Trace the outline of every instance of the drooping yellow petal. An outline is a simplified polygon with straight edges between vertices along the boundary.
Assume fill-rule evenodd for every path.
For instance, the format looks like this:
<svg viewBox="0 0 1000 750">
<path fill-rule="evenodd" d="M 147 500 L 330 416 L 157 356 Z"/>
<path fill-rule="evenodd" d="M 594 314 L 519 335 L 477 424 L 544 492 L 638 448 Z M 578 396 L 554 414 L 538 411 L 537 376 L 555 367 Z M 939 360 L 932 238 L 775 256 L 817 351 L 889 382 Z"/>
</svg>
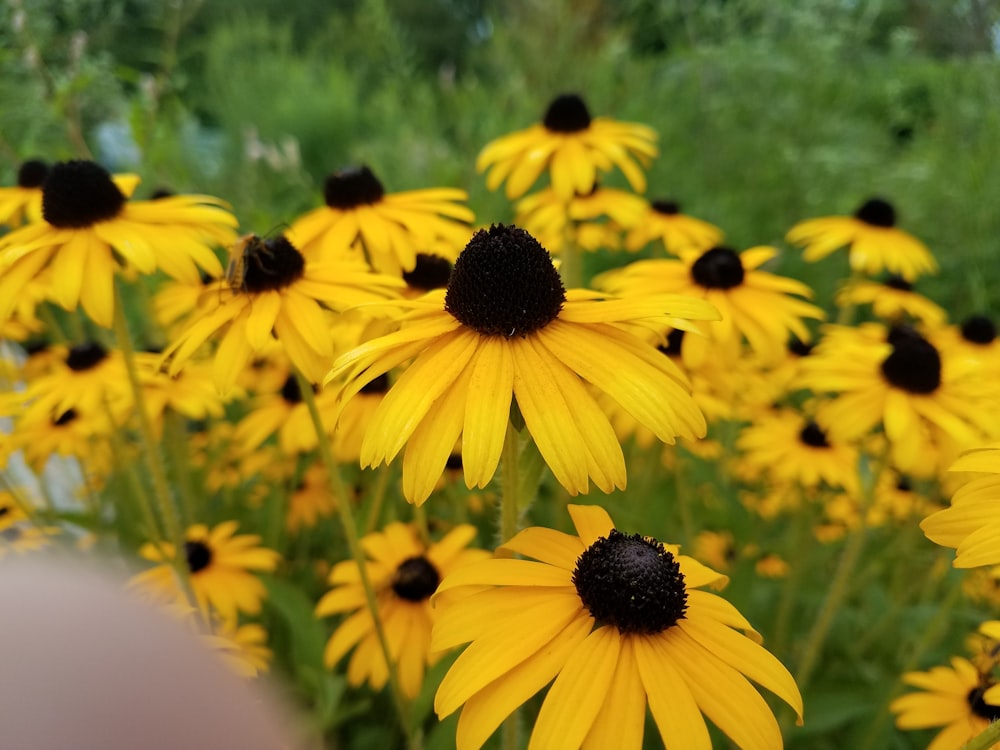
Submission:
<svg viewBox="0 0 1000 750">
<path fill-rule="evenodd" d="M 481 343 L 472 366 L 465 409 L 462 450 L 463 468 L 467 487 L 485 487 L 494 475 L 503 447 L 513 391 L 514 362 L 509 343 L 502 337 L 486 337 Z"/>
<path fill-rule="evenodd" d="M 632 636 L 639 673 L 647 696 L 650 709 L 667 750 L 711 750 L 712 744 L 701 711 L 684 679 L 674 665 L 672 652 L 659 635 L 649 636 Z"/>
</svg>

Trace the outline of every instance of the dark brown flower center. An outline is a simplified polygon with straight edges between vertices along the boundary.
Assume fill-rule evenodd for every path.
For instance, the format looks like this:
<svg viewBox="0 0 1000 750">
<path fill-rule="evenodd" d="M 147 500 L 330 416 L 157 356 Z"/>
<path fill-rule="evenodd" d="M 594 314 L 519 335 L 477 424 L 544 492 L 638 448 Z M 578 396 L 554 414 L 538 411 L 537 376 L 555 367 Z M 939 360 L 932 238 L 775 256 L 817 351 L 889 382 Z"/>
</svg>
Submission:
<svg viewBox="0 0 1000 750">
<path fill-rule="evenodd" d="M 913 287 L 911 283 L 901 276 L 893 274 L 888 276 L 883 283 L 886 287 L 897 290 L 904 291 L 912 291 Z"/>
<path fill-rule="evenodd" d="M 565 290 L 548 252 L 524 229 L 500 224 L 476 233 L 456 261 L 446 292 L 445 309 L 463 324 L 482 334 L 512 337 L 516 335 L 525 336 L 543 327 L 557 317 L 565 300 Z"/>
<path fill-rule="evenodd" d="M 666 344 L 658 347 L 660 351 L 668 356 L 675 357 L 681 356 L 682 348 L 685 332 L 681 329 L 672 329 L 667 336 Z"/>
<path fill-rule="evenodd" d="M 893 347 L 892 352 L 881 364 L 881 373 L 891 385 L 913 394 L 924 395 L 933 393 L 941 385 L 941 358 L 936 348 L 911 327 L 905 326 L 894 326 L 889 332 L 887 340 Z"/>
<path fill-rule="evenodd" d="M 360 393 L 374 395 L 387 393 L 390 385 L 388 375 L 383 373 L 368 383 L 360 389 Z"/>
<path fill-rule="evenodd" d="M 395 594 L 405 600 L 415 602 L 423 601 L 430 597 L 436 590 L 440 582 L 440 575 L 432 563 L 422 556 L 416 556 L 404 560 L 398 567 L 393 577 L 391 586 Z"/>
<path fill-rule="evenodd" d="M 801 429 L 799 436 L 800 441 L 804 444 L 812 447 L 821 448 L 826 448 L 830 446 L 825 433 L 816 423 L 810 421 L 806 426 Z"/>
<path fill-rule="evenodd" d="M 42 186 L 49 173 L 49 166 L 46 162 L 34 159 L 23 162 L 18 170 L 17 181 L 17 186 L 25 188 L 38 188 Z"/>
<path fill-rule="evenodd" d="M 690 271 L 692 279 L 701 287 L 706 288 L 730 289 L 738 286 L 744 282 L 745 272 L 739 255 L 731 249 L 722 247 L 715 247 L 702 254 L 693 264 Z"/>
<path fill-rule="evenodd" d="M 665 215 L 677 215 L 682 211 L 679 203 L 673 200 L 655 200 L 650 203 L 653 210 L 657 213 Z"/>
<path fill-rule="evenodd" d="M 591 125 L 591 116 L 583 99 L 578 94 L 563 94 L 555 98 L 549 105 L 543 119 L 544 127 L 550 131 L 560 133 L 573 133 L 585 130 Z"/>
<path fill-rule="evenodd" d="M 185 544 L 185 557 L 189 570 L 193 575 L 205 569 L 211 564 L 213 556 L 212 550 L 205 544 L 200 541 L 187 541 Z"/>
<path fill-rule="evenodd" d="M 113 181 L 108 171 L 94 162 L 81 160 L 53 164 L 43 184 L 42 210 L 44 219 L 50 224 L 59 228 L 85 228 L 116 217 L 126 203 L 126 198 Z"/>
<path fill-rule="evenodd" d="M 886 228 L 895 226 L 896 222 L 896 212 L 893 206 L 886 200 L 879 198 L 872 198 L 867 201 L 860 207 L 856 211 L 854 216 L 861 221 L 872 226 Z"/>
<path fill-rule="evenodd" d="M 787 345 L 787 350 L 792 354 L 798 357 L 802 357 L 809 356 L 813 350 L 815 345 L 812 343 L 805 342 L 793 335 L 790 339 Z"/>
<path fill-rule="evenodd" d="M 992 685 L 981 685 L 971 690 L 966 697 L 967 702 L 973 714 L 986 719 L 991 722 L 1000 720 L 1000 707 L 986 703 L 983 696 L 986 691 Z"/>
<path fill-rule="evenodd" d="M 304 275 L 305 261 L 300 252 L 284 235 L 263 239 L 256 235 L 252 235 L 242 241 L 242 247 L 237 246 L 236 255 L 231 261 L 228 276 L 232 287 L 250 293 L 258 293 L 286 288 Z"/>
<path fill-rule="evenodd" d="M 327 205 L 332 208 L 349 209 L 364 205 L 374 204 L 380 201 L 384 195 L 384 189 L 381 183 L 368 166 L 346 168 L 328 175 L 324 183 L 324 198 Z"/>
<path fill-rule="evenodd" d="M 288 404 L 293 405 L 301 403 L 302 399 L 302 394 L 298 380 L 294 373 L 288 376 L 280 391 L 281 396 Z"/>
<path fill-rule="evenodd" d="M 73 409 L 68 409 L 57 418 L 53 420 L 53 424 L 59 426 L 64 426 L 74 421 L 78 417 L 77 412 Z"/>
<path fill-rule="evenodd" d="M 107 357 L 107 351 L 99 344 L 95 342 L 87 342 L 85 343 L 76 345 L 71 348 L 66 359 L 67 366 L 72 370 L 78 372 L 86 371 L 95 367 Z"/>
<path fill-rule="evenodd" d="M 997 333 L 995 325 L 991 319 L 985 316 L 979 315 L 975 315 L 966 319 L 961 326 L 961 332 L 962 336 L 965 340 L 975 344 L 986 345 L 991 343 L 995 340 Z"/>
<path fill-rule="evenodd" d="M 422 291 L 428 291 L 447 287 L 452 269 L 452 264 L 448 259 L 434 254 L 417 253 L 414 270 L 403 272 L 403 278 L 409 287 Z"/>
<path fill-rule="evenodd" d="M 578 557 L 572 579 L 581 600 L 599 625 L 612 625 L 623 633 L 653 634 L 661 632 L 674 625 L 685 616 L 687 604 L 687 588 L 677 560 L 659 542 L 635 534 L 627 536 L 614 528 L 607 537 L 601 537 Z"/>
</svg>

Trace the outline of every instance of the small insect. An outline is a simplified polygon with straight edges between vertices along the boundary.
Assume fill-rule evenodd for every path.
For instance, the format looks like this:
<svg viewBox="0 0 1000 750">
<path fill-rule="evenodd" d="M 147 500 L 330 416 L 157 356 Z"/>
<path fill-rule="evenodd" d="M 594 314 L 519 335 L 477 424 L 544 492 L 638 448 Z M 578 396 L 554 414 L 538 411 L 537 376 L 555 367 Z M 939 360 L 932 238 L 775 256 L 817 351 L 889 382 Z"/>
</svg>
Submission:
<svg viewBox="0 0 1000 750">
<path fill-rule="evenodd" d="M 253 233 L 247 233 L 229 248 L 229 259 L 225 275 L 225 281 L 232 290 L 242 292 L 250 291 L 247 286 L 247 270 L 255 276 L 262 274 L 269 276 L 275 275 L 276 271 L 272 266 L 274 255 L 273 251 L 269 245 L 270 240 Z"/>
</svg>

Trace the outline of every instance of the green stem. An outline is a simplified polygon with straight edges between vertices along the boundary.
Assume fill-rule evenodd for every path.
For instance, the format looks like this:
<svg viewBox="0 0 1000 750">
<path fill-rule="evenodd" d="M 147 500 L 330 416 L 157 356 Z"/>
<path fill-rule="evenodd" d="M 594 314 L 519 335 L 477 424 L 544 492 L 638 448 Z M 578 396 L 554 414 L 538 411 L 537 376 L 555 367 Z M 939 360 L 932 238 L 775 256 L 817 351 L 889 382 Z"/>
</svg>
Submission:
<svg viewBox="0 0 1000 750">
<path fill-rule="evenodd" d="M 506 543 L 518 532 L 522 505 L 520 475 L 520 441 L 518 432 L 512 422 L 508 420 L 501 458 L 502 481 L 500 544 Z M 511 557 L 512 553 L 500 550 L 498 557 Z"/>
<path fill-rule="evenodd" d="M 373 532 L 379 525 L 382 510 L 387 488 L 392 471 L 391 466 L 387 464 L 383 464 L 376 468 L 377 476 L 372 492 L 368 498 L 368 504 L 369 508 L 365 525 L 365 534 Z"/>
<path fill-rule="evenodd" d="M 122 353 L 126 368 L 135 406 L 135 411 L 138 417 L 143 453 L 152 480 L 155 500 L 167 533 L 167 537 L 175 546 L 175 556 L 179 558 L 184 547 L 184 535 L 177 509 L 171 496 L 159 447 L 146 406 L 133 347 L 126 320 L 124 303 L 118 282 L 116 283 L 114 305 L 114 329 L 118 345 Z M 187 580 L 189 573 L 185 564 L 176 566 L 182 570 L 183 580 Z"/>
<path fill-rule="evenodd" d="M 560 259 L 559 271 L 565 288 L 570 289 L 583 287 L 583 275 L 581 251 L 576 240 L 576 228 L 573 220 L 568 217 L 569 206 L 564 206 L 565 221 L 563 233 L 563 241 L 561 251 L 559 255 Z"/>
<path fill-rule="evenodd" d="M 330 489 L 337 501 L 339 518 L 350 553 L 358 568 L 360 582 L 364 590 L 367 605 L 372 618 L 380 649 L 387 665 L 390 690 L 399 722 L 406 737 L 407 748 L 418 750 L 419 744 L 410 728 L 407 702 L 400 684 L 397 665 L 392 657 L 384 625 L 378 609 L 377 598 L 367 568 L 368 563 L 357 532 L 357 527 L 351 507 L 349 494 L 346 489 L 317 405 L 312 384 L 296 369 L 296 374 L 303 400 L 306 405 L 317 436 L 319 453 L 326 469 Z"/>
<path fill-rule="evenodd" d="M 778 605 L 773 634 L 773 651 L 779 656 L 784 653 L 787 644 L 794 606 L 800 590 L 799 586 L 804 574 L 803 565 L 794 565 L 785 580 Z M 793 550 L 787 559 L 803 561 L 809 559 L 809 550 L 813 543 L 812 531 L 814 518 L 807 501 L 803 499 L 796 515 L 793 530 Z"/>
<path fill-rule="evenodd" d="M 1000 740 L 1000 721 L 994 721 L 981 733 L 964 745 L 963 750 L 987 750 Z"/>
<path fill-rule="evenodd" d="M 851 590 L 851 579 L 860 560 L 867 534 L 867 515 L 871 507 L 879 478 L 886 465 L 885 456 L 877 459 L 876 468 L 868 478 L 861 495 L 858 525 L 849 534 L 823 604 L 806 639 L 795 678 L 800 691 L 804 692 L 817 665 L 834 618 Z"/>
<path fill-rule="evenodd" d="M 189 524 L 194 522 L 195 516 L 190 470 L 187 451 L 188 441 L 188 436 L 184 421 L 181 415 L 168 409 L 164 414 L 164 421 L 165 445 L 175 479 L 174 485 L 179 496 L 183 523 Z"/>
</svg>

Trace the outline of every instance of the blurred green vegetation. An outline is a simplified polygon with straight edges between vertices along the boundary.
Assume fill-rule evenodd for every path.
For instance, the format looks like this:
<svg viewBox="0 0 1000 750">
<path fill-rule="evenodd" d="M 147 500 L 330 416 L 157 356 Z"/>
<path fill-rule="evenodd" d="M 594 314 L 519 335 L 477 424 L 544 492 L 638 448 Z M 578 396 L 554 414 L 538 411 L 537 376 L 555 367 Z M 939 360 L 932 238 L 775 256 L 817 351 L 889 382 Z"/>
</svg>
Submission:
<svg viewBox="0 0 1000 750">
<path fill-rule="evenodd" d="M 775 2 L 768 0 L 350 0 L 343 2 L 268 0 L 168 0 L 7 0 L 0 13 L 0 180 L 10 185 L 22 159 L 94 156 L 113 170 L 140 172 L 145 196 L 160 187 L 217 194 L 232 202 L 246 229 L 266 233 L 321 201 L 322 178 L 333 169 L 360 162 L 370 164 L 389 191 L 444 185 L 467 188 L 480 223 L 509 220 L 513 211 L 501 194 L 490 194 L 474 168 L 475 155 L 489 140 L 538 120 L 552 96 L 569 90 L 584 94 L 593 114 L 649 123 L 661 134 L 661 155 L 649 172 L 649 196 L 678 198 L 687 212 L 723 226 L 733 247 L 773 243 L 785 249 L 776 270 L 810 282 L 827 308 L 835 282 L 847 274 L 843 255 L 810 267 L 782 243 L 785 230 L 805 217 L 851 212 L 868 197 L 882 195 L 897 204 L 902 226 L 925 240 L 941 262 L 942 274 L 917 285 L 959 319 L 972 312 L 1000 313 L 1000 158 L 1000 69 L 995 48 L 1000 0 L 922 0 Z M 892 606 L 878 588 L 841 625 L 842 667 L 829 672 L 826 705 L 811 708 L 800 747 L 918 747 L 917 739 L 882 736 L 890 722 L 884 715 L 874 736 L 870 714 L 902 662 L 891 652 L 878 664 L 852 648 L 870 612 Z M 343 681 L 314 671 L 297 674 L 297 682 L 312 684 L 326 727 L 370 710 L 369 703 L 342 703 Z M 283 634 L 278 622 L 311 622 L 308 604 L 276 585 L 272 631 Z M 734 572 L 734 595 L 763 612 L 773 607 L 776 589 L 741 590 Z M 753 529 L 734 504 L 722 518 L 701 520 L 746 537 Z M 933 618 L 935 597 L 922 597 L 913 608 L 910 637 Z M 636 509 L 624 492 L 606 501 L 614 516 L 631 524 Z M 913 555 L 914 538 L 878 540 L 887 553 Z M 453 725 L 431 732 L 429 745 L 446 747 L 454 732 Z M 298 648 L 317 651 L 315 624 L 288 628 L 312 637 Z M 897 633 L 877 633 L 878 643 L 911 643 Z M 942 578 L 935 591 L 956 584 Z"/>
</svg>

